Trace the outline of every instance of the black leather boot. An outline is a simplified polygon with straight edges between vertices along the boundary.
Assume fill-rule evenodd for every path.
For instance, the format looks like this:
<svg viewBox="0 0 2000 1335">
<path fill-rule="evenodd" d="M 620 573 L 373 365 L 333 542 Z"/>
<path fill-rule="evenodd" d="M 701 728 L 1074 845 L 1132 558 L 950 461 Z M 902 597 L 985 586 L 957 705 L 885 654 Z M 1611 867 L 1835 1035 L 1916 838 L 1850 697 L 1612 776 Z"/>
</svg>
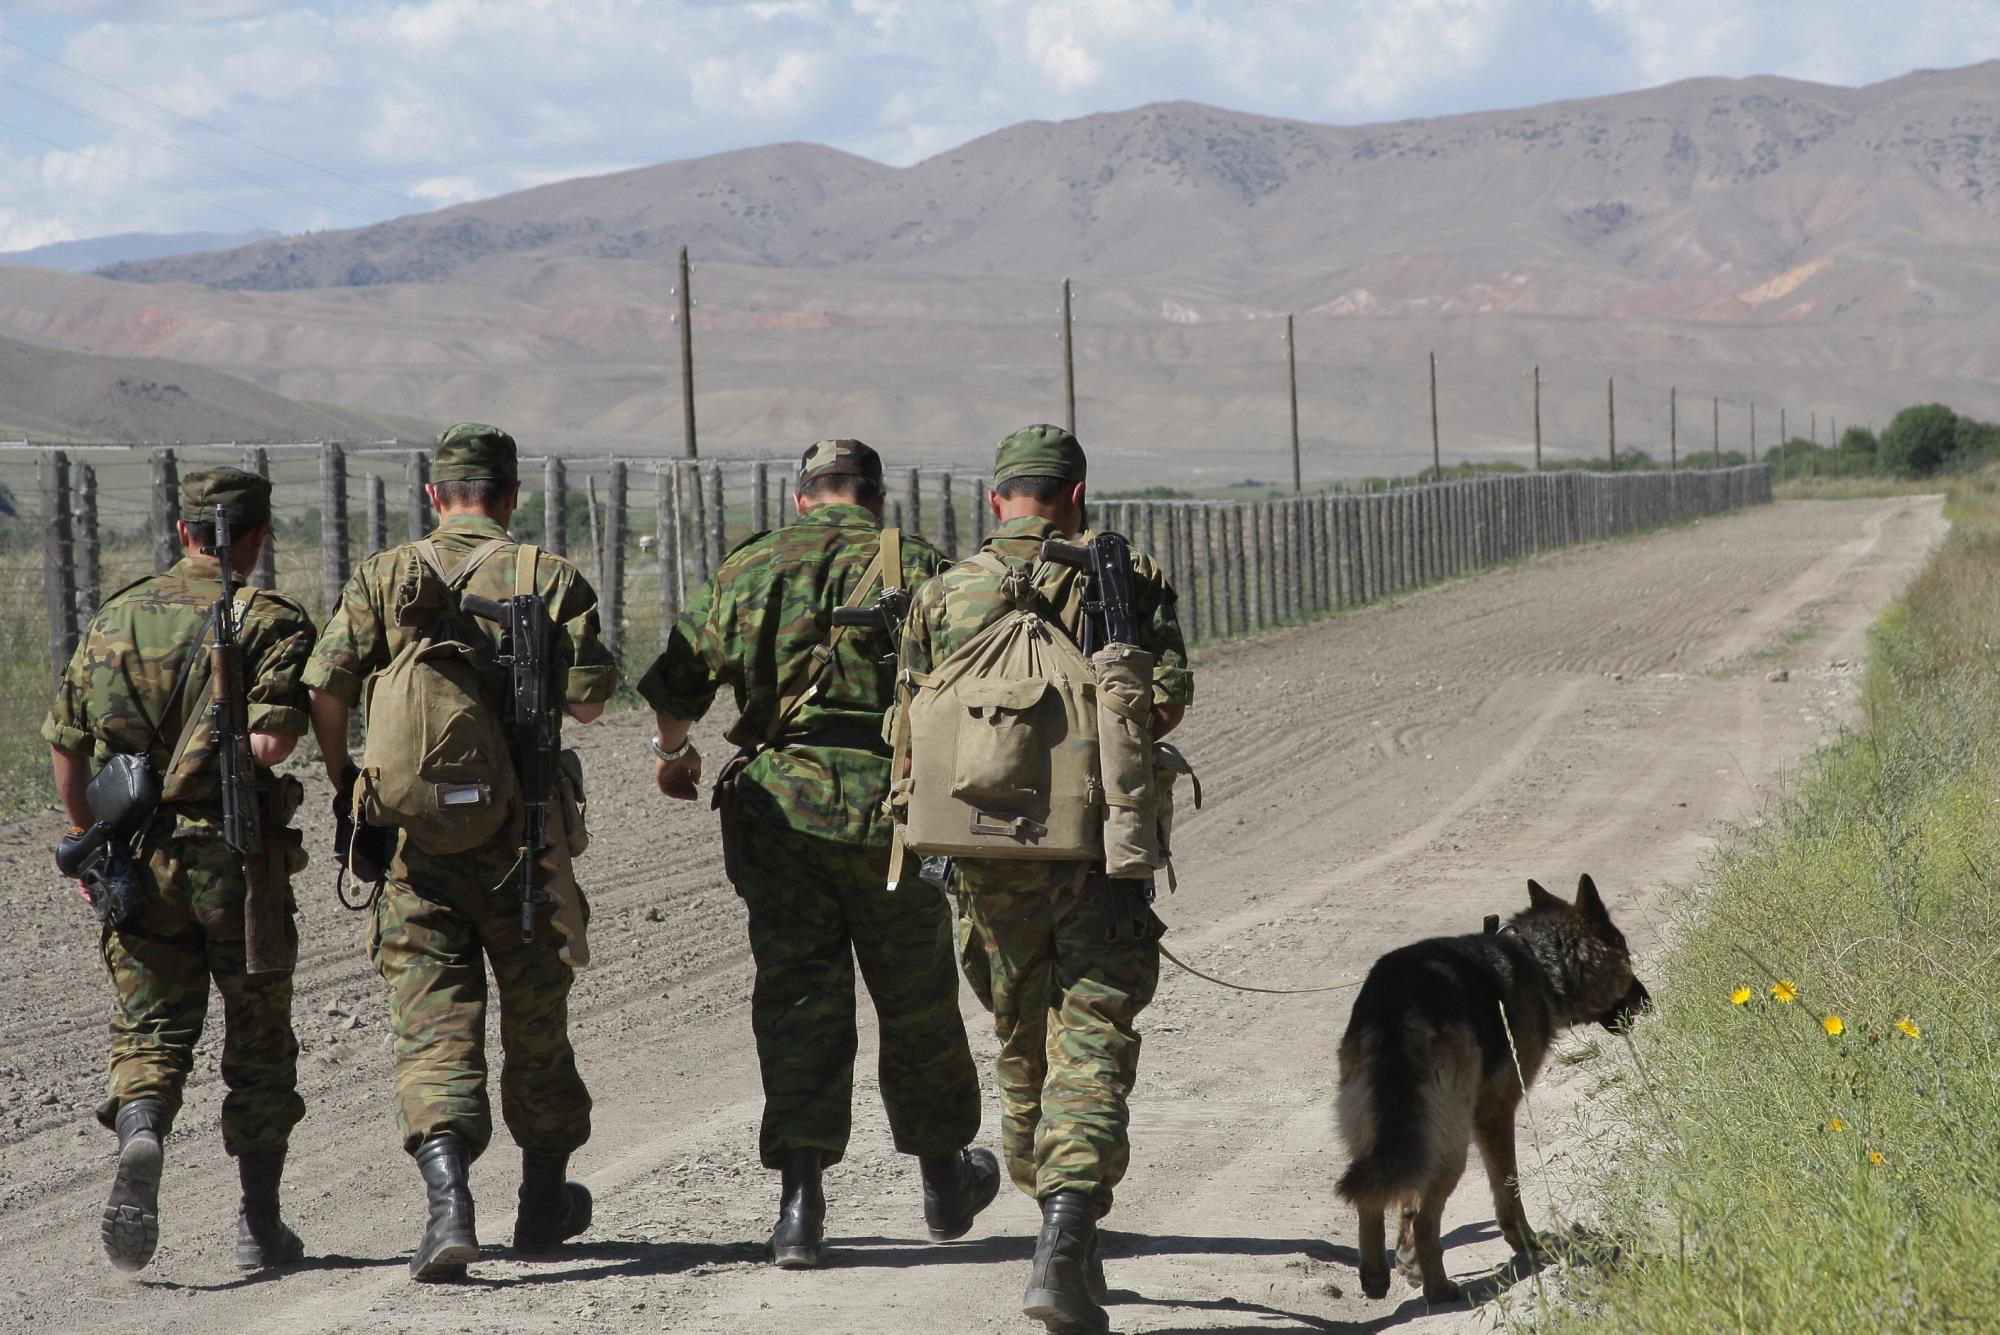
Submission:
<svg viewBox="0 0 2000 1335">
<path fill-rule="evenodd" d="M 1093 1229 L 1091 1245 L 1086 1271 L 1086 1287 L 1091 1298 L 1101 1305 L 1109 1302 L 1109 1291 L 1102 1260 L 1102 1230 Z"/>
<path fill-rule="evenodd" d="M 279 1195 L 286 1150 L 240 1153 L 238 1165 L 242 1194 L 234 1256 L 236 1267 L 248 1271 L 295 1262 L 304 1257 L 303 1241 L 281 1220 Z"/>
<path fill-rule="evenodd" d="M 1108 1315 L 1090 1292 L 1088 1273 L 1096 1239 L 1097 1207 L 1090 1197 L 1078 1191 L 1064 1189 L 1043 1200 L 1043 1223 L 1023 1304 L 1024 1315 L 1041 1320 L 1053 1335 L 1103 1335 L 1109 1328 Z"/>
<path fill-rule="evenodd" d="M 777 1267 L 789 1269 L 812 1268 L 820 1264 L 824 1234 L 825 1204 L 821 1183 L 821 1167 L 819 1150 L 804 1149 L 786 1152 L 782 1162 L 782 1192 L 779 1216 L 770 1240 L 772 1258 Z"/>
<path fill-rule="evenodd" d="M 564 1241 L 583 1233 L 591 1221 L 593 1201 L 590 1191 L 579 1182 L 565 1180 L 568 1152 L 524 1150 L 513 1245 L 516 1250 L 534 1252 L 551 1250 Z"/>
<path fill-rule="evenodd" d="M 135 1099 L 120 1106 L 114 1124 L 119 1143 L 118 1160 L 112 1188 L 101 1216 L 101 1233 L 108 1258 L 119 1270 L 138 1271 L 148 1264 L 156 1249 L 159 1235 L 158 1190 L 163 1167 L 163 1142 L 168 1129 L 164 1105 L 157 1099 Z"/>
<path fill-rule="evenodd" d="M 999 1168 L 995 1156 L 984 1148 L 966 1148 L 949 1154 L 920 1156 L 925 1218 L 930 1239 L 936 1243 L 962 1238 L 971 1228 L 976 1216 L 995 1199 L 999 1186 Z"/>
<path fill-rule="evenodd" d="M 427 1190 L 428 1216 L 425 1232 L 409 1263 L 413 1279 L 426 1282 L 463 1279 L 467 1264 L 478 1257 L 473 1200 L 469 1190 L 467 1153 L 462 1137 L 447 1132 L 424 1140 L 414 1155 Z"/>
</svg>

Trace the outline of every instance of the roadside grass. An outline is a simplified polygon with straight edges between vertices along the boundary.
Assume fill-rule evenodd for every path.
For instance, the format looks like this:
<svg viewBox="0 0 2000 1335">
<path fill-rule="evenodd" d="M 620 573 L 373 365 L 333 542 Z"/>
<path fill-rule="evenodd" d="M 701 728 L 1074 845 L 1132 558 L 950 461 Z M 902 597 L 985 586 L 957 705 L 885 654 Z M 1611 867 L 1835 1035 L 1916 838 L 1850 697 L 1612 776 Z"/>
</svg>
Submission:
<svg viewBox="0 0 2000 1335">
<path fill-rule="evenodd" d="M 1850 476 L 1794 478 L 1774 483 L 1773 492 L 1775 500 L 1845 500 L 1887 498 L 1920 495 L 1934 495 L 1949 488 L 1950 484 L 1942 478 L 1904 479 L 1888 477 Z"/>
<path fill-rule="evenodd" d="M 1873 631 L 1863 685 L 1863 725 L 1816 757 L 1794 791 L 1720 853 L 1709 883 L 1677 904 L 1667 958 L 1649 974 L 1658 1010 L 1637 1026 L 1631 1056 L 1586 1105 L 1586 1130 L 1602 1146 L 1568 1211 L 1601 1219 L 1604 1236 L 1577 1250 L 1562 1304 L 1508 1314 L 1518 1327 L 1557 1332 L 1739 1330 L 1973 1331 L 1994 1329 L 2000 1293 L 2000 937 L 2000 501 L 1991 478 L 1960 481 L 1948 504 L 1955 528 L 1940 552 Z"/>
</svg>

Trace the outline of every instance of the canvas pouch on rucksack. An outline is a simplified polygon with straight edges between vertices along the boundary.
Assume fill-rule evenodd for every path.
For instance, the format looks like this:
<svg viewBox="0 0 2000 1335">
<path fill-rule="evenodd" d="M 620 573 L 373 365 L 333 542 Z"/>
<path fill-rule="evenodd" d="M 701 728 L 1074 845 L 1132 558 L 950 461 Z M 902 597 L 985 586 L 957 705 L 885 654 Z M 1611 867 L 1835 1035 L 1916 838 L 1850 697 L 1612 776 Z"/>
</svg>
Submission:
<svg viewBox="0 0 2000 1335">
<path fill-rule="evenodd" d="M 483 846 L 500 835 L 514 814 L 517 784 L 505 726 L 486 681 L 495 652 L 491 641 L 459 606 L 459 594 L 478 565 L 506 543 L 496 538 L 472 552 L 454 572 L 445 572 L 435 546 L 427 540 L 404 547 L 402 573 L 388 613 L 393 624 L 415 632 L 368 687 L 366 745 L 355 797 L 355 816 L 369 824 L 399 828 L 418 850 L 437 855 L 459 854 Z"/>
</svg>

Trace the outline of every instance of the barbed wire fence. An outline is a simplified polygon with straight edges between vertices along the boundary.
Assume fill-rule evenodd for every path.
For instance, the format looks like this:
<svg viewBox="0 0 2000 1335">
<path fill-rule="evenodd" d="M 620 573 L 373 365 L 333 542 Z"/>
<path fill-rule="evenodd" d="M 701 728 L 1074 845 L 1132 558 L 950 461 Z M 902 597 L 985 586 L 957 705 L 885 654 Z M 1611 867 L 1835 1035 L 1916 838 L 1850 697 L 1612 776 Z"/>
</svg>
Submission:
<svg viewBox="0 0 2000 1335">
<path fill-rule="evenodd" d="M 1759 464 L 1699 470 L 1606 473 L 1566 470 L 1397 485 L 1361 492 L 1338 489 L 1254 501 L 1114 500 L 1093 503 L 1098 527 L 1116 528 L 1160 562 L 1179 594 L 1182 623 L 1191 642 L 1211 642 L 1356 606 L 1536 553 L 1770 501 L 1773 469 Z M 19 542 L 0 550 L 0 572 L 21 595 L 4 614 L 14 658 L 27 649 L 32 583 L 41 581 L 46 650 L 31 657 L 57 675 L 106 594 L 179 559 L 173 535 L 180 477 L 199 468 L 231 463 L 272 478 L 275 534 L 250 580 L 287 593 L 324 618 L 359 559 L 431 531 L 428 451 L 380 441 L 181 446 L 0 446 L 0 482 L 14 500 L 17 533 L 41 532 L 38 555 Z M 634 675 L 660 648 L 675 617 L 738 541 L 795 517 L 792 460 L 523 457 L 523 495 L 514 534 L 574 560 L 598 590 L 605 637 Z M 975 550 L 988 532 L 987 479 L 922 465 L 893 473 L 887 521 L 928 538 L 954 558 Z"/>
</svg>

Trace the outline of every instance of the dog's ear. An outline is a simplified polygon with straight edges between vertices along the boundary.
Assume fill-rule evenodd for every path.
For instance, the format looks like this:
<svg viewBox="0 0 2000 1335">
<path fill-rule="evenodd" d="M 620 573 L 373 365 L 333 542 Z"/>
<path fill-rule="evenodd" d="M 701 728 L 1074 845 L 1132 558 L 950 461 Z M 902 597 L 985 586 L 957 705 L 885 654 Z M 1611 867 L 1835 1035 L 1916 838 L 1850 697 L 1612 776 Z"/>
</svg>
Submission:
<svg viewBox="0 0 2000 1335">
<path fill-rule="evenodd" d="M 1602 928 L 1612 928 L 1611 919 L 1592 878 L 1587 874 L 1580 876 L 1575 904 L 1588 920 Z"/>
<path fill-rule="evenodd" d="M 1560 899 L 1549 892 L 1536 880 L 1530 879 L 1528 885 L 1531 909 L 1543 909 L 1555 907 L 1566 907 Z"/>
</svg>

